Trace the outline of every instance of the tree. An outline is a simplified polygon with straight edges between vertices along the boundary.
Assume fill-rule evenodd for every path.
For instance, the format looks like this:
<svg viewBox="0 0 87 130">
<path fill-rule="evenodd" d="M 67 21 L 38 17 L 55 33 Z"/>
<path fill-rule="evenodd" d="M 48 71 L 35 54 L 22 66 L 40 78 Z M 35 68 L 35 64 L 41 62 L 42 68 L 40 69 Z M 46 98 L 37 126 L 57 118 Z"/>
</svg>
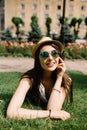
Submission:
<svg viewBox="0 0 87 130">
<path fill-rule="evenodd" d="M 80 26 L 80 25 L 82 22 L 83 21 L 82 18 L 78 18 L 80 19 L 77 19 L 78 27 L 79 30 Z"/>
<path fill-rule="evenodd" d="M 70 23 L 70 27 L 71 27 L 75 28 L 73 29 L 74 31 L 74 35 L 76 40 L 78 37 L 79 30 L 80 24 L 81 24 L 83 20 L 80 18 L 78 18 L 78 19 L 74 17 L 74 19 L 73 17 Z"/>
<path fill-rule="evenodd" d="M 9 42 L 9 41 L 13 41 L 14 39 L 12 36 L 12 34 L 9 28 L 8 28 L 2 33 L 1 38 L 1 40 Z"/>
<path fill-rule="evenodd" d="M 13 16 L 12 21 L 14 24 L 16 28 L 16 31 L 17 39 L 19 39 L 20 29 L 20 25 L 23 25 L 24 27 L 24 23 L 23 20 L 19 17 L 14 17 Z"/>
<path fill-rule="evenodd" d="M 59 17 L 59 20 L 60 24 L 63 24 L 63 17 Z M 68 18 L 66 16 L 64 19 L 64 23 L 67 22 L 68 22 Z"/>
<path fill-rule="evenodd" d="M 87 18 L 86 16 L 84 20 L 86 27 L 86 33 L 85 37 L 87 40 Z"/>
<path fill-rule="evenodd" d="M 73 17 L 70 23 L 70 27 L 73 27 L 74 35 L 76 40 L 78 32 L 76 28 L 77 20 L 78 19 L 74 17 L 74 19 Z"/>
<path fill-rule="evenodd" d="M 74 41 L 74 37 L 70 32 L 70 28 L 68 22 L 68 18 L 65 18 L 64 20 L 64 24 L 63 22 L 63 18 L 61 17 L 60 16 L 59 20 L 61 24 L 60 37 L 59 35 L 58 40 L 64 44 L 66 47 L 68 42 L 73 42 Z M 63 23 L 64 25 L 62 25 Z M 63 28 L 61 27 L 63 26 Z"/>
<path fill-rule="evenodd" d="M 46 35 L 50 37 L 50 32 L 51 28 L 50 30 L 50 25 L 52 22 L 51 18 L 49 17 L 47 17 L 46 20 L 45 24 L 47 29 L 47 31 Z"/>
<path fill-rule="evenodd" d="M 42 35 L 42 33 L 39 27 L 38 23 L 38 19 L 36 15 L 33 15 L 31 18 L 31 31 L 29 33 L 28 40 L 30 41 L 37 42 L 41 39 Z"/>
</svg>

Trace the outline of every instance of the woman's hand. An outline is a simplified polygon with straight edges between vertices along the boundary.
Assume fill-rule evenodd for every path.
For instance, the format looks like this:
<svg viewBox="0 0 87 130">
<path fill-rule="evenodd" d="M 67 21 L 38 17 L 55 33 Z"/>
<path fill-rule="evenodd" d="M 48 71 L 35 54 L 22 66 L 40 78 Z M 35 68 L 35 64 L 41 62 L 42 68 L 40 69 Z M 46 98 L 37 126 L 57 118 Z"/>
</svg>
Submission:
<svg viewBox="0 0 87 130">
<path fill-rule="evenodd" d="M 70 113 L 67 112 L 63 110 L 59 110 L 61 111 L 51 111 L 50 118 L 55 119 L 68 120 L 66 119 L 70 118 Z"/>
<path fill-rule="evenodd" d="M 58 68 L 58 77 L 60 76 L 64 76 L 63 75 L 66 70 L 66 67 L 64 62 L 61 57 L 60 59 L 59 57 L 59 62 L 58 66 L 57 70 Z"/>
</svg>

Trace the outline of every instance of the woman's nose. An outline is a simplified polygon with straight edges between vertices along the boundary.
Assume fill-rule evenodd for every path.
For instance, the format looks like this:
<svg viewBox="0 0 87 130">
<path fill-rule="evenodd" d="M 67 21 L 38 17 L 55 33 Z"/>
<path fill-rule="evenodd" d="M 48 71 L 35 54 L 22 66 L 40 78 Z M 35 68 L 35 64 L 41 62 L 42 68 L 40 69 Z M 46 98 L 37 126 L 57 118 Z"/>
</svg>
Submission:
<svg viewBox="0 0 87 130">
<path fill-rule="evenodd" d="M 50 59 L 53 59 L 53 57 L 50 53 L 48 58 Z"/>
</svg>

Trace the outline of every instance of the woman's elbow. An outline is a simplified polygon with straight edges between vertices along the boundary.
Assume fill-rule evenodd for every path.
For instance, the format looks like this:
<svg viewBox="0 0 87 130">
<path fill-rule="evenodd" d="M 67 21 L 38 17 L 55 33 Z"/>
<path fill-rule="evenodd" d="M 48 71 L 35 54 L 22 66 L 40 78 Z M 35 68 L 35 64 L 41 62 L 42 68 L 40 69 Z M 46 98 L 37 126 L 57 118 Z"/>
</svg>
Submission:
<svg viewBox="0 0 87 130">
<path fill-rule="evenodd" d="M 7 118 L 16 119 L 18 114 L 16 110 L 13 109 L 13 110 L 9 108 L 8 108 L 6 112 L 6 116 Z"/>
</svg>

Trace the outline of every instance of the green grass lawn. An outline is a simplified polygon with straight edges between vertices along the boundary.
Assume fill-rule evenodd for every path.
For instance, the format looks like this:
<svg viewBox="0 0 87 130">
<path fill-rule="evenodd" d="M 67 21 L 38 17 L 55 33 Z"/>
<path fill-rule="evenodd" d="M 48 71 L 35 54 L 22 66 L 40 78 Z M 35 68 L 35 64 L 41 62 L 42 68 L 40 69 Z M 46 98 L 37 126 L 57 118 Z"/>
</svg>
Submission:
<svg viewBox="0 0 87 130">
<path fill-rule="evenodd" d="M 41 119 L 23 120 L 19 120 L 7 119 L 5 114 L 6 112 L 7 106 L 14 92 L 15 91 L 18 84 L 19 79 L 22 74 L 23 73 L 9 72 L 0 72 L 0 130 L 87 130 L 87 75 L 85 75 L 79 72 L 73 71 L 68 71 L 68 72 L 71 76 L 73 80 L 73 88 L 74 98 L 74 102 L 72 106 L 68 104 L 63 106 L 64 107 L 62 108 L 71 113 L 71 118 L 65 121 L 57 120 L 52 120 L 48 118 Z M 28 104 L 24 104 L 24 107 L 28 107 Z M 33 105 L 32 108 L 34 108 Z"/>
</svg>

